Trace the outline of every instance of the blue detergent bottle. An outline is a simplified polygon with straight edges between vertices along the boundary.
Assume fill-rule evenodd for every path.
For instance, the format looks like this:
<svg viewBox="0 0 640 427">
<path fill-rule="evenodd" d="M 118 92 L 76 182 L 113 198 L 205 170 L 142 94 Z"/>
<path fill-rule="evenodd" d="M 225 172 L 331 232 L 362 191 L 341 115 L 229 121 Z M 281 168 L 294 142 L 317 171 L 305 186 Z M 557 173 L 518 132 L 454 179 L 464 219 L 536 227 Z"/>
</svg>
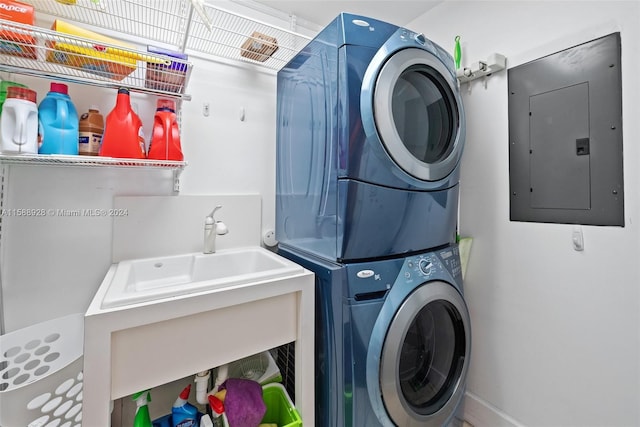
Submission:
<svg viewBox="0 0 640 427">
<path fill-rule="evenodd" d="M 42 144 L 38 151 L 41 154 L 55 154 L 78 155 L 79 121 L 76 109 L 68 94 L 68 87 L 64 84 L 52 82 L 49 91 L 38 107 L 39 119 L 42 125 Z"/>
<path fill-rule="evenodd" d="M 198 427 L 199 425 L 198 412 L 196 407 L 187 402 L 190 393 L 191 385 L 190 383 L 188 386 L 184 388 L 175 402 L 172 408 L 172 427 Z"/>
</svg>

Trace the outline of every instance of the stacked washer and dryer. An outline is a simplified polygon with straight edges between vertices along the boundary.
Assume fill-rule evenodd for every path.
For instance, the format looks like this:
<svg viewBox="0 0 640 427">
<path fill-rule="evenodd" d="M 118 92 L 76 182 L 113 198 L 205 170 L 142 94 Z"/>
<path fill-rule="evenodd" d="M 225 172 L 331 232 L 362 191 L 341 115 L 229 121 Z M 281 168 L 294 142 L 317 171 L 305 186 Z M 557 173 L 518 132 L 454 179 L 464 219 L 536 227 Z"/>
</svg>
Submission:
<svg viewBox="0 0 640 427">
<path fill-rule="evenodd" d="M 471 347 L 469 314 L 463 297 L 461 267 L 456 239 L 460 164 L 465 138 L 464 115 L 451 55 L 422 35 L 378 20 L 344 13 L 340 15 L 278 73 L 276 227 L 280 253 L 316 274 L 316 427 L 443 426 L 450 423 L 463 395 Z"/>
</svg>

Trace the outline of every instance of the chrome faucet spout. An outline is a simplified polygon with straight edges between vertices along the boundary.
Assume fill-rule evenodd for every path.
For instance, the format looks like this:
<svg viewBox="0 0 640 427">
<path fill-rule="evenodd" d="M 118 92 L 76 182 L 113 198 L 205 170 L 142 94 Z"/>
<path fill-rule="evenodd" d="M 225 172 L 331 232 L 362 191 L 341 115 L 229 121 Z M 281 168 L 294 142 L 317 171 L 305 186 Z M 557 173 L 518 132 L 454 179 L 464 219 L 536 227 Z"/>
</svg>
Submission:
<svg viewBox="0 0 640 427">
<path fill-rule="evenodd" d="M 203 254 L 210 254 L 215 253 L 215 244 L 217 235 L 223 235 L 228 233 L 228 229 L 226 225 L 221 221 L 217 221 L 214 216 L 217 211 L 222 208 L 222 205 L 217 205 L 209 215 L 205 218 L 204 237 L 204 243 Z"/>
</svg>

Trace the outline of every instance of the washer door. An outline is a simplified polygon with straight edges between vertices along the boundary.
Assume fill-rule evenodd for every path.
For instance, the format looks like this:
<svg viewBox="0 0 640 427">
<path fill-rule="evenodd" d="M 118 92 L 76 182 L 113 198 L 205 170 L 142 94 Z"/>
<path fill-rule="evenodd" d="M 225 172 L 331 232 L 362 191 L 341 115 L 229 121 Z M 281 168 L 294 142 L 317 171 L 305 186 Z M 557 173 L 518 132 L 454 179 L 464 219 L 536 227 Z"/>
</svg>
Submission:
<svg viewBox="0 0 640 427">
<path fill-rule="evenodd" d="M 383 402 L 389 416 L 397 426 L 406 426 L 443 425 L 453 414 L 464 392 L 464 384 L 467 372 L 471 346 L 469 315 L 463 298 L 452 285 L 441 281 L 424 283 L 409 295 L 397 311 L 391 322 L 382 348 L 380 372 L 380 385 Z"/>
<path fill-rule="evenodd" d="M 451 73 L 436 56 L 423 49 L 409 48 L 397 52 L 385 62 L 377 77 L 373 95 L 374 114 L 377 131 L 384 146 L 391 158 L 408 174 L 420 180 L 435 181 L 446 177 L 453 171 L 461 156 L 463 142 L 460 136 L 461 117 L 456 82 Z"/>
</svg>

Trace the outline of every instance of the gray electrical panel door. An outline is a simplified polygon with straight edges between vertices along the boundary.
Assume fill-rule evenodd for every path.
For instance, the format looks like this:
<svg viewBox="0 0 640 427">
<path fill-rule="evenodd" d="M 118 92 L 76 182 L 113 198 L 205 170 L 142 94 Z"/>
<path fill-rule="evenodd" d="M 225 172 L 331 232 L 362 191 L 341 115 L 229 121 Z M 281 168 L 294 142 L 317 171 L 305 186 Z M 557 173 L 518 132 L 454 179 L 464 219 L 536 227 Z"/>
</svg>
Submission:
<svg viewBox="0 0 640 427">
<path fill-rule="evenodd" d="M 620 34 L 616 33 L 508 70 L 509 103 L 510 205 L 511 220 L 518 221 L 624 226 L 622 151 L 622 115 L 620 53 Z"/>
</svg>

